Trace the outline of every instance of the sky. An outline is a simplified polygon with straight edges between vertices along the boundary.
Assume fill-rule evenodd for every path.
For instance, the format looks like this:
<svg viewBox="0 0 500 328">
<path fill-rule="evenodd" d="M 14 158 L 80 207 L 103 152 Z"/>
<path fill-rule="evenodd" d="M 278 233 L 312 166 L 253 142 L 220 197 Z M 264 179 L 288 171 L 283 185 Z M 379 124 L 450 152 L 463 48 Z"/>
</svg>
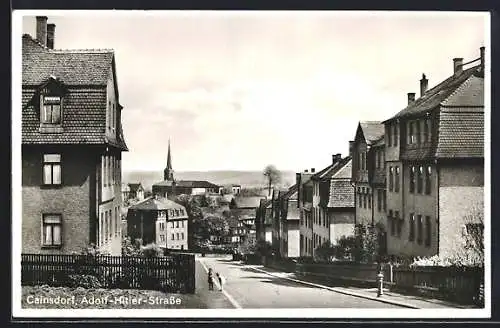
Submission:
<svg viewBox="0 0 500 328">
<path fill-rule="evenodd" d="M 178 171 L 205 170 L 261 170 L 270 163 L 279 169 L 297 171 L 313 168 L 319 170 L 330 164 L 332 154 L 348 155 L 348 141 L 353 139 L 359 121 L 388 119 L 407 105 L 407 92 L 415 92 L 419 97 L 419 80 L 424 72 L 431 87 L 453 74 L 453 58 L 460 57 L 466 62 L 478 58 L 480 46 L 489 46 L 489 19 L 487 13 L 443 12 L 250 12 L 139 12 L 115 11 L 83 13 L 79 12 L 41 12 L 35 14 L 48 16 L 48 23 L 56 23 L 54 48 L 63 49 L 112 48 L 115 52 L 124 136 L 130 152 L 122 153 L 123 170 L 163 170 L 166 164 L 168 139 L 171 140 L 173 168 Z M 32 14 L 22 18 L 22 32 L 36 36 L 35 19 Z"/>
</svg>

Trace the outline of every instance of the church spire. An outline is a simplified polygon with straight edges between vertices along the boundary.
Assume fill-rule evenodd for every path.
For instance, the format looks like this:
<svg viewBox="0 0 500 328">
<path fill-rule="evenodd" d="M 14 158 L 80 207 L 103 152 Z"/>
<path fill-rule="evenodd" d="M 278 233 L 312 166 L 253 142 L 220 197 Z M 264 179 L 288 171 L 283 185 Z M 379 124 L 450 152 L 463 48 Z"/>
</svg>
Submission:
<svg viewBox="0 0 500 328">
<path fill-rule="evenodd" d="M 173 171 L 171 157 L 170 139 L 169 137 L 168 144 L 167 165 L 164 171 L 164 180 L 166 180 L 173 181 Z"/>
</svg>

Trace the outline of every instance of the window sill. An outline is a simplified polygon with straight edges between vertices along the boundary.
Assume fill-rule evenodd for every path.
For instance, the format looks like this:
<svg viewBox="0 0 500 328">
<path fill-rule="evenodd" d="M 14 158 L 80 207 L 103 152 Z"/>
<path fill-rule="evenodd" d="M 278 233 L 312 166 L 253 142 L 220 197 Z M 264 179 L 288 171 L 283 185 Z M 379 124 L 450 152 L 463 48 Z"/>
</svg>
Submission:
<svg viewBox="0 0 500 328">
<path fill-rule="evenodd" d="M 42 245 L 41 248 L 44 249 L 61 249 L 62 247 L 62 245 Z"/>
<path fill-rule="evenodd" d="M 61 184 L 56 184 L 58 185 L 54 184 L 53 185 L 51 184 L 43 184 L 39 187 L 42 189 L 60 189 L 64 186 Z"/>
<path fill-rule="evenodd" d="M 63 133 L 64 131 L 62 126 L 58 125 L 41 125 L 39 128 L 39 132 L 42 133 Z"/>
</svg>

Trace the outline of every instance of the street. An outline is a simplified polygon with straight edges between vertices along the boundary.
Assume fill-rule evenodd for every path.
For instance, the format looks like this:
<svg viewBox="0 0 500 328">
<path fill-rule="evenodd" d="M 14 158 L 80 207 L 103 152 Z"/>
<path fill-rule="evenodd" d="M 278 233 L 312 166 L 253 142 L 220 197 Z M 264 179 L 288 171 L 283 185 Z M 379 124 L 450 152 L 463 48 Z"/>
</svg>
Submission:
<svg viewBox="0 0 500 328">
<path fill-rule="evenodd" d="M 250 266 L 231 261 L 231 257 L 206 257 L 197 259 L 201 265 L 197 265 L 197 270 L 203 268 L 206 282 L 206 270 L 210 268 L 222 274 L 226 279 L 223 292 L 219 291 L 216 285 L 216 291 L 210 292 L 218 295 L 212 299 L 224 307 L 229 305 L 235 308 L 356 308 L 400 308 L 397 306 L 371 300 L 343 294 L 328 290 L 297 283 L 283 278 L 278 278 L 256 270 Z M 220 299 L 223 294 L 228 301 L 224 302 Z M 197 284 L 197 289 L 206 285 Z M 212 305 L 210 308 L 216 307 Z"/>
</svg>

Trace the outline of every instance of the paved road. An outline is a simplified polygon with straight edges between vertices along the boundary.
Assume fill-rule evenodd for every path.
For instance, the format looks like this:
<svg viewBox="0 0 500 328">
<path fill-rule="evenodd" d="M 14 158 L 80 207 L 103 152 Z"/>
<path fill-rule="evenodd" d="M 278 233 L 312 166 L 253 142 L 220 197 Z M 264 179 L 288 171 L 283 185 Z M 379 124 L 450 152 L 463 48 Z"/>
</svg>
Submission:
<svg viewBox="0 0 500 328">
<path fill-rule="evenodd" d="M 219 272 L 225 277 L 227 281 L 224 287 L 224 292 L 215 292 L 226 297 L 232 307 L 250 308 L 401 308 L 393 305 L 343 294 L 328 290 L 309 286 L 269 275 L 255 270 L 248 266 L 233 262 L 229 258 L 196 258 L 204 271 L 210 266 L 215 272 Z M 228 305 L 218 299 L 222 308 Z"/>
</svg>

